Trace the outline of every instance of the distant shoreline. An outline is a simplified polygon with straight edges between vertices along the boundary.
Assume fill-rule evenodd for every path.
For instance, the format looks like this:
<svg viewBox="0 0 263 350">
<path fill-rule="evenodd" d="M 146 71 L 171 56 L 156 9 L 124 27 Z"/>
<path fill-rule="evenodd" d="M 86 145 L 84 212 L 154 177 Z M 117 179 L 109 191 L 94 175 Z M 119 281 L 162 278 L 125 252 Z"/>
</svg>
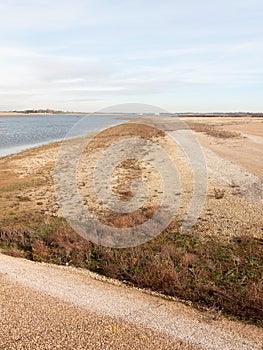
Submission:
<svg viewBox="0 0 263 350">
<path fill-rule="evenodd" d="M 0 110 L 0 117 L 9 117 L 28 116 L 45 116 L 60 115 L 69 116 L 76 115 L 89 116 L 94 115 L 98 116 L 113 115 L 115 116 L 122 115 L 124 114 L 120 114 L 112 113 L 114 114 L 104 113 L 93 113 L 75 112 L 66 112 L 60 113 L 62 112 L 54 113 L 34 113 L 16 112 L 1 112 Z"/>
<path fill-rule="evenodd" d="M 123 120 L 121 119 L 127 120 L 131 118 L 145 117 L 146 116 L 135 115 L 137 116 L 127 113 L 85 113 L 81 112 L 81 113 L 76 112 L 68 113 L 28 113 L 8 112 L 0 112 L 0 118 L 7 117 L 11 117 L 9 118 L 16 117 L 28 117 L 41 116 L 45 117 L 50 116 L 57 116 L 59 115 L 67 117 L 72 116 L 76 116 L 89 117 L 94 116 L 98 117 L 111 116 L 115 119 L 118 119 Z"/>
<path fill-rule="evenodd" d="M 18 112 L 0 111 L 0 117 L 17 117 L 22 116 L 20 117 L 29 116 L 49 116 L 56 115 L 71 116 L 75 115 L 84 116 L 111 116 L 115 117 L 119 119 L 141 118 L 158 117 L 156 118 L 169 117 L 194 118 L 205 117 L 209 118 L 224 117 L 263 117 L 263 112 L 227 112 L 219 113 L 221 112 L 207 113 L 193 113 L 189 112 L 183 113 L 185 112 L 179 113 L 166 113 L 158 115 L 159 114 L 141 113 L 143 114 L 137 113 L 110 113 L 88 112 L 60 112 L 62 111 L 54 112 L 23 112 L 25 111 Z"/>
</svg>

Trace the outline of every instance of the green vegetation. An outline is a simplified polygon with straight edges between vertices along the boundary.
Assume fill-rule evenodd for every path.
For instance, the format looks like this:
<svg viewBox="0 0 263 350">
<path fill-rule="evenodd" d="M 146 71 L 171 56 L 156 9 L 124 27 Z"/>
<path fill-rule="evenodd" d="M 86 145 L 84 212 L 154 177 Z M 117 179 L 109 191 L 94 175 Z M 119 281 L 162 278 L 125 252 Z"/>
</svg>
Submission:
<svg viewBox="0 0 263 350">
<path fill-rule="evenodd" d="M 0 187 L 0 194 L 3 193 L 17 192 L 22 191 L 29 188 L 32 188 L 32 186 L 36 187 L 41 185 L 43 181 L 39 180 L 29 181 L 31 182 L 26 182 L 22 180 L 19 182 L 18 180 L 16 184 L 12 184 L 5 186 Z M 23 197 L 22 195 L 21 197 Z"/>
</svg>

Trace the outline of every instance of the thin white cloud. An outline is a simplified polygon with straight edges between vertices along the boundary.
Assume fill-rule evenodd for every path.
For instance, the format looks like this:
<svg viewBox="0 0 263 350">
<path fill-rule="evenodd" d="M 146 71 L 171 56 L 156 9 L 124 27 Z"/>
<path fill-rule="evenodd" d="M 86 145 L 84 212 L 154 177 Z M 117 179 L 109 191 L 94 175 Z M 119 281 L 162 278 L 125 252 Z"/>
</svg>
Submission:
<svg viewBox="0 0 263 350">
<path fill-rule="evenodd" d="M 0 4 L 0 16 L 1 26 L 5 31 L 8 30 L 12 31 L 18 29 L 26 31 L 33 29 L 37 29 L 49 31 L 56 29 L 56 30 L 69 28 L 81 21 L 87 25 L 95 25 L 95 19 L 90 16 L 89 9 L 89 0 L 85 1 L 77 0 L 72 1 L 70 0 L 19 0 L 2 0 Z"/>
<path fill-rule="evenodd" d="M 185 3 L 169 0 L 164 4 L 159 1 L 85 0 L 2 0 L 0 4 L 0 30 L 2 35 L 0 39 L 0 83 L 1 109 L 15 106 L 43 104 L 61 106 L 80 102 L 83 107 L 85 99 L 91 103 L 114 98 L 143 99 L 152 98 L 156 100 L 180 95 L 183 102 L 182 90 L 194 100 L 193 92 L 203 91 L 204 96 L 219 88 L 247 89 L 247 95 L 252 95 L 251 91 L 262 83 L 263 46 L 258 15 L 262 3 L 256 0 L 251 0 L 250 6 L 245 0 L 230 2 L 223 0 L 219 5 L 202 0 L 198 2 L 191 0 Z M 221 97 L 227 100 L 227 94 Z M 242 23 L 246 17 L 246 24 Z"/>
</svg>

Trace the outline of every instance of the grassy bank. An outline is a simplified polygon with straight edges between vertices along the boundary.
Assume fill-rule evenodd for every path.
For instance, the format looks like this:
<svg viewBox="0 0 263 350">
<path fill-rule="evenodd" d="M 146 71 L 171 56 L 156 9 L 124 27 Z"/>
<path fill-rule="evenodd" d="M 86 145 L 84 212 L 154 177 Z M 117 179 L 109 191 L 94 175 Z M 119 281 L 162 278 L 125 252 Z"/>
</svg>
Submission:
<svg viewBox="0 0 263 350">
<path fill-rule="evenodd" d="M 199 234 L 185 235 L 179 235 L 179 222 L 152 241 L 135 248 L 123 249 L 112 249 L 94 245 L 80 237 L 74 232 L 63 219 L 49 218 L 42 216 L 28 217 L 14 218 L 2 223 L 0 231 L 0 245 L 6 254 L 27 258 L 36 261 L 42 261 L 51 263 L 69 265 L 86 268 L 104 275 L 126 281 L 126 283 L 140 287 L 149 289 L 190 301 L 196 306 L 205 307 L 216 313 L 222 313 L 263 327 L 262 317 L 263 305 L 263 281 L 262 277 L 263 257 L 263 240 L 247 237 L 236 237 L 229 241 L 219 240 L 214 237 L 200 238 Z"/>
</svg>

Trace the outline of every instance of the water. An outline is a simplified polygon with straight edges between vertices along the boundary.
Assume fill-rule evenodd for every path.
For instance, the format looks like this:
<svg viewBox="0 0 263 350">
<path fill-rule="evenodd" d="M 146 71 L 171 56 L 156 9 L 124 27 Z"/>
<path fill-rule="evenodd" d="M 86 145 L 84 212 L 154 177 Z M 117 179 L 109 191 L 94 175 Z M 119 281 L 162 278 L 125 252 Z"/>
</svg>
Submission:
<svg viewBox="0 0 263 350">
<path fill-rule="evenodd" d="M 32 115 L 28 116 L 23 115 L 19 116 L 11 116 L 13 117 L 0 116 L 0 157 L 20 152 L 20 151 L 37 146 L 64 139 L 70 130 L 71 130 L 69 137 L 83 136 L 89 132 L 102 129 L 112 125 L 117 125 L 122 123 L 122 121 L 114 119 L 114 116 L 89 116 L 85 117 L 78 115 Z"/>
</svg>

